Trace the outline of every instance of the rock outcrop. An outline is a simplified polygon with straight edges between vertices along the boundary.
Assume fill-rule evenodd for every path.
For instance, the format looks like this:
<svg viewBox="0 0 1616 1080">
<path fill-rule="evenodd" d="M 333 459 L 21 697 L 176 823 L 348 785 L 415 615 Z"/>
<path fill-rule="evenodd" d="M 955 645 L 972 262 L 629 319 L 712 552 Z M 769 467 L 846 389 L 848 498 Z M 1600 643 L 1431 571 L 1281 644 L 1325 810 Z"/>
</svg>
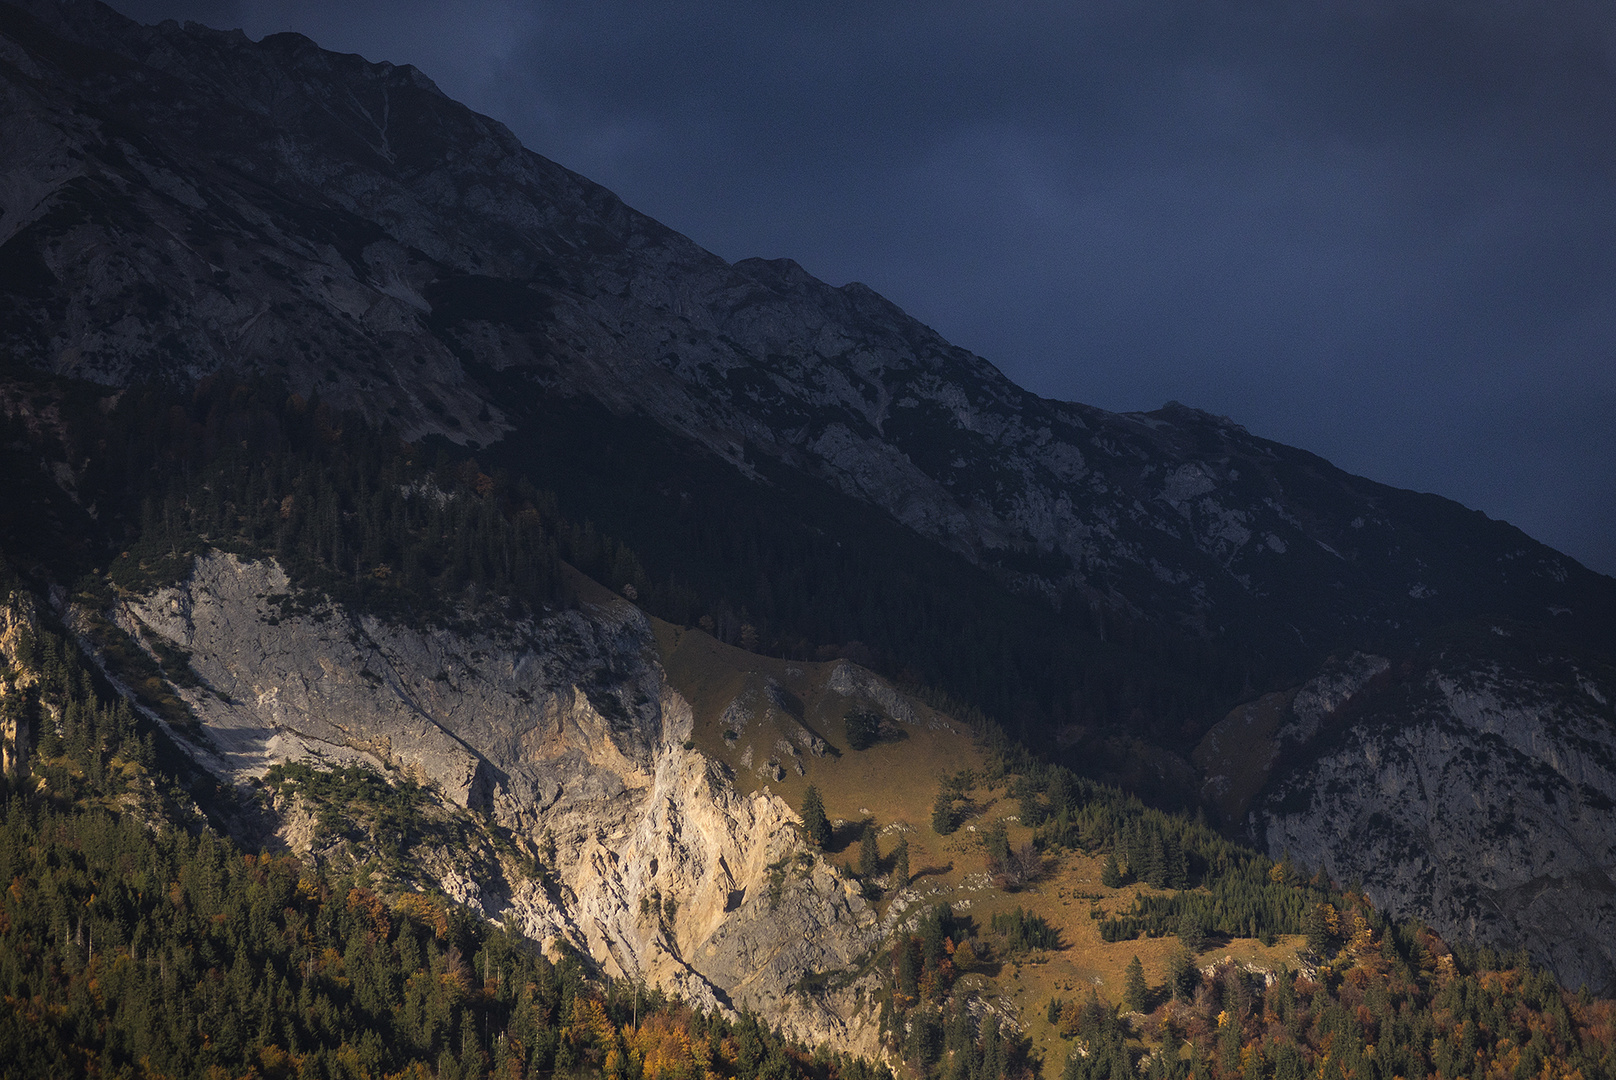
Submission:
<svg viewBox="0 0 1616 1080">
<path fill-rule="evenodd" d="M 1507 953 L 1523 947 L 1571 986 L 1585 984 L 1605 994 L 1616 990 L 1616 710 L 1616 680 L 1607 666 L 1560 657 L 1480 655 L 1465 648 L 1412 665 L 1383 687 L 1359 694 L 1298 691 L 1281 729 L 1300 737 L 1279 752 L 1268 788 L 1250 809 L 1249 829 L 1276 859 L 1286 851 L 1303 866 L 1321 867 L 1339 882 L 1360 881 L 1376 905 L 1394 916 L 1420 916 L 1450 940 L 1489 945 Z M 1385 673 L 1384 663 L 1355 657 L 1357 673 Z M 1336 671 L 1311 690 L 1346 689 Z"/>
<path fill-rule="evenodd" d="M 663 678 L 646 618 L 625 600 L 611 600 L 519 624 L 414 628 L 356 616 L 328 603 L 299 604 L 278 565 L 216 553 L 199 558 L 188 581 L 120 605 L 115 620 L 136 639 L 186 651 L 198 687 L 176 686 L 200 721 L 200 734 L 180 741 L 215 775 L 245 785 L 279 761 L 359 764 L 416 778 L 455 806 L 480 814 L 532 851 L 554 846 L 551 882 L 513 872 L 478 877 L 451 853 L 423 853 L 419 860 L 445 891 L 495 919 L 509 916 L 538 941 L 566 940 L 615 976 L 645 980 L 709 1007 L 752 1008 L 810 1044 L 828 1040 L 845 1049 L 877 1053 L 874 1019 L 854 1006 L 860 965 L 889 932 L 855 889 L 800 841 L 794 811 L 767 790 L 739 795 L 718 763 L 687 747 L 691 709 Z M 799 991 L 824 973 L 846 973 L 845 986 Z M 874 686 L 880 681 L 860 672 L 841 676 Z M 289 820 L 283 834 L 308 842 Z"/>
<path fill-rule="evenodd" d="M 24 640 L 37 632 L 33 598 L 21 589 L 0 596 L 0 702 L 5 702 L 0 708 L 0 774 L 14 775 L 26 768 L 33 734 L 29 729 L 27 713 L 21 705 L 21 695 L 33 681 L 35 675 L 18 662 Z"/>
</svg>

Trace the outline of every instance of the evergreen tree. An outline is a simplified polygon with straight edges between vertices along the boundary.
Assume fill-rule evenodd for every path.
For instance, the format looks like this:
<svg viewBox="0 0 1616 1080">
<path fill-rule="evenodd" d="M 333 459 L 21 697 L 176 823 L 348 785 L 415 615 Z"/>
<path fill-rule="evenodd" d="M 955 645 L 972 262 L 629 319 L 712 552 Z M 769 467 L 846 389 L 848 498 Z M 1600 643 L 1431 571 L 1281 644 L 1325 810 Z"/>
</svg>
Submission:
<svg viewBox="0 0 1616 1080">
<path fill-rule="evenodd" d="M 882 720 L 881 716 L 867 710 L 854 710 L 845 714 L 844 719 L 845 730 L 850 747 L 854 750 L 865 750 L 879 741 Z"/>
<path fill-rule="evenodd" d="M 953 799 L 948 791 L 940 792 L 935 802 L 931 820 L 931 828 L 940 835 L 948 835 L 955 831 L 958 825 Z"/>
<path fill-rule="evenodd" d="M 802 809 L 803 823 L 809 839 L 814 845 L 822 849 L 827 848 L 832 839 L 832 830 L 820 795 L 815 785 L 809 785 L 805 794 Z"/>
<path fill-rule="evenodd" d="M 913 942 L 905 940 L 900 942 L 899 947 L 897 984 L 899 993 L 912 1000 L 918 996 L 918 987 L 919 967 Z"/>
<path fill-rule="evenodd" d="M 1324 904 L 1313 904 L 1307 912 L 1304 922 L 1304 932 L 1306 936 L 1308 951 L 1314 955 L 1322 957 L 1330 939 L 1327 912 Z"/>
<path fill-rule="evenodd" d="M 1200 984 L 1200 974 L 1195 965 L 1193 955 L 1181 945 L 1170 954 L 1168 964 L 1168 989 L 1178 1000 L 1187 1001 L 1193 999 L 1195 991 Z"/>
<path fill-rule="evenodd" d="M 60 756 L 62 752 L 62 736 L 56 725 L 56 718 L 49 713 L 41 709 L 39 713 L 39 756 L 43 758 L 51 758 Z"/>
<path fill-rule="evenodd" d="M 910 870 L 908 846 L 906 837 L 901 837 L 898 844 L 893 853 L 894 867 L 892 875 L 892 887 L 894 891 L 907 888 L 910 883 Z"/>
<path fill-rule="evenodd" d="M 1125 970 L 1124 999 L 1128 1010 L 1138 1012 L 1145 1011 L 1149 996 L 1149 988 L 1144 975 L 1141 961 L 1135 954 Z"/>
<path fill-rule="evenodd" d="M 1114 852 L 1108 854 L 1102 869 L 1101 878 L 1102 885 L 1107 888 L 1117 888 L 1122 886 L 1124 879 L 1119 863 Z"/>
<path fill-rule="evenodd" d="M 981 1076 L 986 1080 L 996 1080 L 1004 1075 L 1005 1057 L 1005 1048 L 999 1021 L 995 1016 L 985 1016 L 981 1038 L 982 1046 L 982 1061 Z"/>
<path fill-rule="evenodd" d="M 1177 934 L 1182 946 L 1191 953 L 1197 953 L 1203 950 L 1207 943 L 1208 929 L 1205 923 L 1205 917 L 1200 911 L 1186 910 L 1180 916 L 1177 929 Z"/>
<path fill-rule="evenodd" d="M 874 828 L 870 825 L 866 824 L 861 837 L 858 870 L 860 876 L 866 878 L 872 877 L 878 870 L 880 857 L 877 836 Z"/>
</svg>

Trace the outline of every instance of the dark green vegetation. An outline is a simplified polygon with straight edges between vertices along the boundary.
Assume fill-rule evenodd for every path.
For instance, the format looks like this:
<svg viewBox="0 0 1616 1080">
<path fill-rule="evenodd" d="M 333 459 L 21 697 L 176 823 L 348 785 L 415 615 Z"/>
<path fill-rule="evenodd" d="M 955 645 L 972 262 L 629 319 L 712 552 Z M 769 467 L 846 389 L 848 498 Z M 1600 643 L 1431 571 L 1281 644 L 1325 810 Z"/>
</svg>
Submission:
<svg viewBox="0 0 1616 1080">
<path fill-rule="evenodd" d="M 714 1076 L 872 1080 L 880 1071 L 843 1058 L 812 1058 L 748 1016 L 732 1023 L 693 1011 L 659 995 L 590 981 L 577 959 L 551 964 L 525 939 L 423 894 L 381 895 L 360 876 L 327 877 L 292 858 L 245 855 L 207 831 L 196 837 L 85 806 L 13 793 L 0 820 L 0 872 L 10 883 L 0 903 L 0 1050 L 9 1075 L 205 1076 L 348 1077 L 395 1075 L 448 1078 L 573 1073 L 613 1077 Z"/>
<path fill-rule="evenodd" d="M 408 777 L 385 777 L 362 765 L 316 769 L 303 762 L 285 762 L 270 767 L 262 781 L 265 792 L 286 799 L 300 797 L 317 818 L 316 844 L 346 843 L 365 855 L 369 867 L 389 885 L 420 888 L 428 884 L 411 855 L 419 850 L 448 849 L 475 852 L 484 838 L 532 877 L 540 877 L 546 870 L 532 855 L 519 855 L 508 833 L 484 819 L 477 819 L 458 808 L 442 805 L 431 792 Z M 476 869 L 493 884 L 505 875 L 497 859 L 484 858 Z"/>
<path fill-rule="evenodd" d="M 855 751 L 867 749 L 881 741 L 901 735 L 901 729 L 879 714 L 866 709 L 848 711 L 844 717 L 844 727 L 849 747 Z"/>
<path fill-rule="evenodd" d="M 1010 791 L 1017 798 L 1022 823 L 1035 827 L 1034 845 L 1044 852 L 1070 850 L 1106 854 L 1101 883 L 1112 889 L 1134 880 L 1171 893 L 1141 896 L 1133 909 L 1102 921 L 1099 931 L 1106 942 L 1183 933 L 1188 925 L 1200 933 L 1271 940 L 1277 935 L 1301 933 L 1308 905 L 1339 898 L 1326 880 L 1308 883 L 1293 869 L 1228 839 L 1203 821 L 1157 810 L 1119 789 L 1080 777 L 1063 767 L 1040 761 L 1008 744 L 997 753 L 993 771 L 1008 778 Z"/>
<path fill-rule="evenodd" d="M 1025 1039 L 1004 1028 L 994 1013 L 982 1011 L 974 995 L 955 988 L 960 976 L 990 961 L 990 946 L 975 935 L 975 924 L 940 904 L 924 910 L 914 933 L 900 933 L 884 956 L 886 982 L 879 1001 L 881 1027 L 888 1042 L 917 1076 L 993 1080 L 1021 1075 L 1038 1066 Z"/>
<path fill-rule="evenodd" d="M 83 386 L 54 384 L 37 398 L 65 417 L 49 439 L 9 421 L 10 445 L 84 462 L 79 491 L 95 493 L 99 513 L 92 519 L 72 505 L 22 521 L 26 508 L 48 501 L 48 487 L 24 458 L 12 458 L 15 502 L 9 505 L 4 538 L 23 562 L 96 593 L 102 580 L 132 591 L 170 582 L 187 574 L 194 554 L 212 548 L 277 559 L 300 591 L 277 599 L 286 612 L 307 612 L 327 597 L 361 611 L 414 621 L 452 620 L 463 611 L 490 604 L 518 616 L 569 602 L 557 566 L 561 558 L 604 581 L 651 590 L 636 555 L 587 523 L 560 518 L 553 497 L 506 473 L 485 474 L 474 460 L 441 447 L 430 452 L 285 391 L 221 379 L 208 381 L 184 399 L 160 390 L 129 391 L 113 406 Z"/>
<path fill-rule="evenodd" d="M 801 812 L 805 831 L 809 841 L 822 850 L 828 847 L 832 838 L 832 829 L 826 814 L 822 799 L 816 787 L 810 784 L 805 794 Z"/>
<path fill-rule="evenodd" d="M 275 557 L 313 599 L 323 594 L 361 609 L 400 615 L 443 616 L 456 601 L 494 597 L 534 611 L 557 598 L 556 546 L 531 487 L 498 484 L 468 461 L 431 470 L 418 463 L 416 449 L 300 399 L 220 383 L 198 392 L 188 411 L 164 410 L 156 400 L 137 401 L 112 413 L 104 438 L 126 475 L 106 477 L 108 489 L 138 493 L 138 536 L 110 565 L 111 580 L 131 590 L 184 575 L 194 554 L 209 547 Z M 285 597 L 282 606 L 292 611 L 302 598 Z M 134 522 L 133 499 L 125 513 Z"/>
<path fill-rule="evenodd" d="M 991 921 L 993 930 L 1004 935 L 1007 954 L 1013 956 L 1035 949 L 1058 949 L 1060 945 L 1058 932 L 1039 916 L 1026 914 L 1019 907 L 1010 912 L 994 915 Z"/>
</svg>

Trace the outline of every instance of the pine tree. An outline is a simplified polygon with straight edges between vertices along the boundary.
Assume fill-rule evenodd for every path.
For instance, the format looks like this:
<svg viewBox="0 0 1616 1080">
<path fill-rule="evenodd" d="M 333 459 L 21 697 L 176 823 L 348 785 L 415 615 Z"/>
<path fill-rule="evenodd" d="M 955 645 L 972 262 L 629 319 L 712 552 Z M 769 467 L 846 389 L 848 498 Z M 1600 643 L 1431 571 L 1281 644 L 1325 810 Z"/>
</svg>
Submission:
<svg viewBox="0 0 1616 1080">
<path fill-rule="evenodd" d="M 1124 1000 L 1129 1011 L 1144 1012 L 1149 996 L 1149 988 L 1144 976 L 1142 964 L 1138 956 L 1134 955 L 1125 971 Z"/>
<path fill-rule="evenodd" d="M 1159 831 L 1152 830 L 1144 846 L 1145 862 L 1141 876 L 1153 888 L 1165 888 L 1168 884 L 1168 856 L 1164 839 Z"/>
<path fill-rule="evenodd" d="M 860 876 L 866 878 L 872 877 L 878 870 L 880 856 L 877 837 L 873 827 L 866 824 L 861 838 L 858 871 Z"/>
<path fill-rule="evenodd" d="M 809 839 L 815 846 L 824 849 L 831 843 L 832 832 L 821 797 L 814 785 L 809 785 L 805 794 L 802 809 L 803 823 Z"/>
<path fill-rule="evenodd" d="M 940 792 L 935 803 L 931 821 L 932 829 L 940 835 L 948 835 L 956 830 L 958 823 L 953 804 L 953 800 L 948 791 Z"/>
<path fill-rule="evenodd" d="M 894 865 L 892 876 L 892 889 L 895 891 L 907 888 L 910 883 L 910 870 L 908 846 L 906 837 L 901 837 L 898 844 L 893 853 Z"/>
<path fill-rule="evenodd" d="M 1168 964 L 1168 987 L 1171 993 L 1180 1000 L 1191 1001 L 1200 982 L 1200 975 L 1195 966 L 1193 954 L 1180 945 L 1170 954 Z"/>
<path fill-rule="evenodd" d="M 59 731 L 56 718 L 42 708 L 39 713 L 40 721 L 37 742 L 38 755 L 42 758 L 53 758 L 62 754 L 64 749 L 62 738 Z"/>
<path fill-rule="evenodd" d="M 902 941 L 899 946 L 898 965 L 898 989 L 901 994 L 912 1000 L 918 997 L 918 978 L 919 974 L 914 945 L 911 941 Z"/>
<path fill-rule="evenodd" d="M 1321 903 L 1311 906 L 1304 919 L 1304 930 L 1307 940 L 1307 950 L 1315 956 L 1322 957 L 1330 938 L 1327 916 L 1325 906 Z"/>
<path fill-rule="evenodd" d="M 1102 885 L 1107 888 L 1119 888 L 1123 883 L 1123 875 L 1115 853 L 1113 852 L 1108 854 L 1102 869 L 1101 878 Z"/>
</svg>

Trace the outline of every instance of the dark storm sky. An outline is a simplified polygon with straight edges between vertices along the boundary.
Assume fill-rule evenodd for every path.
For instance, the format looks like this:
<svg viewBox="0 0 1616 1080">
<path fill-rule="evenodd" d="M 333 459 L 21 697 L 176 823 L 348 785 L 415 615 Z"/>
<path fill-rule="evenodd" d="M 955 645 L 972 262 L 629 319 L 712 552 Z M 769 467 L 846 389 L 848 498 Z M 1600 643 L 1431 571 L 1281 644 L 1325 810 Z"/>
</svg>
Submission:
<svg viewBox="0 0 1616 1080">
<path fill-rule="evenodd" d="M 864 281 L 1037 393 L 1123 410 L 1155 408 L 1170 398 L 1233 417 L 1255 433 L 1307 448 L 1379 481 L 1441 493 L 1513 523 L 1604 573 L 1616 573 L 1616 6 L 1605 0 L 1312 0 L 1069 0 L 1063 3 L 779 3 L 468 0 L 456 3 L 284 0 L 114 0 L 114 6 L 147 22 L 174 16 L 261 34 L 295 28 L 328 48 L 419 66 L 449 94 L 506 123 L 532 148 L 592 178 L 726 258 L 790 256 L 827 282 Z"/>
</svg>

